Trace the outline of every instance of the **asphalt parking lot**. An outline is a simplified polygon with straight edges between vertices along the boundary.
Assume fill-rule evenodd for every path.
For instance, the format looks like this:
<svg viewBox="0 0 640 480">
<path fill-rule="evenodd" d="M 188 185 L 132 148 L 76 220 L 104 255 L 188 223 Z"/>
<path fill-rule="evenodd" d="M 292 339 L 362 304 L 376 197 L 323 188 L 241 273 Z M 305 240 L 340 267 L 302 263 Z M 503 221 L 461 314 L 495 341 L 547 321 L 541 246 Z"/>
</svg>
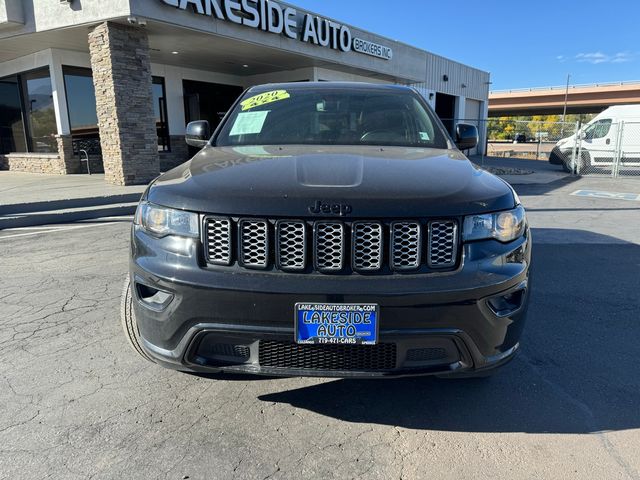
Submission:
<svg viewBox="0 0 640 480">
<path fill-rule="evenodd" d="M 415 478 L 606 479 L 640 479 L 640 259 L 640 201 L 569 195 L 579 189 L 640 193 L 640 180 L 568 179 L 551 184 L 517 186 L 534 230 L 533 297 L 520 355 L 497 376 L 488 380 L 442 380 L 422 378 L 375 381 L 322 379 L 198 376 L 169 371 L 144 362 L 129 350 L 119 326 L 120 293 L 127 268 L 129 217 L 66 225 L 1 231 L 0 240 L 0 479 L 81 478 L 171 479 L 322 478 L 411 479 Z"/>
</svg>

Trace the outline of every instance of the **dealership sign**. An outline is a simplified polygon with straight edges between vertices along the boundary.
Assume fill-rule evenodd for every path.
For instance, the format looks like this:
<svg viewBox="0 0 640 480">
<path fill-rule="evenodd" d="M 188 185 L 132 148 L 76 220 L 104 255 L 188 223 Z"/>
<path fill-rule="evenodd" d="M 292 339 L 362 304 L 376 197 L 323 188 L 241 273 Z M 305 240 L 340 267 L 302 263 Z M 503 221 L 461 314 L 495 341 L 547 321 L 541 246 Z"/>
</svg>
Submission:
<svg viewBox="0 0 640 480">
<path fill-rule="evenodd" d="M 388 60 L 392 59 L 392 48 L 358 38 L 353 38 L 349 27 L 327 19 L 307 13 L 303 15 L 298 13 L 295 8 L 288 6 L 282 6 L 274 0 L 159 0 L 164 3 L 182 10 L 190 10 L 197 14 L 231 22 L 267 32 L 281 35 L 304 42 L 345 52 L 354 51 Z"/>
</svg>

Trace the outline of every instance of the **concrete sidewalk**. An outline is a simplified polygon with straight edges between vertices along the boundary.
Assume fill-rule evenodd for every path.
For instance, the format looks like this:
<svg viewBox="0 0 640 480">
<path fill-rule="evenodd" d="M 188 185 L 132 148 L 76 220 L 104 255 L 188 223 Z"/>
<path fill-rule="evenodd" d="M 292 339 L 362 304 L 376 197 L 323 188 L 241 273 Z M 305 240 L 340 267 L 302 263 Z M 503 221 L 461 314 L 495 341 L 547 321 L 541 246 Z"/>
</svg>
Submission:
<svg viewBox="0 0 640 480">
<path fill-rule="evenodd" d="M 111 216 L 132 214 L 146 186 L 142 185 L 125 187 L 109 185 L 104 180 L 104 175 L 51 175 L 4 171 L 0 171 L 0 229 L 68 222 Z"/>
<path fill-rule="evenodd" d="M 88 199 L 98 197 L 109 197 L 127 195 L 135 195 L 139 197 L 146 187 L 142 185 L 132 186 L 116 186 L 107 184 L 104 180 L 104 174 L 86 175 L 54 175 L 4 171 L 0 171 L 0 211 L 5 210 L 8 205 L 15 205 L 75 199 Z"/>
</svg>

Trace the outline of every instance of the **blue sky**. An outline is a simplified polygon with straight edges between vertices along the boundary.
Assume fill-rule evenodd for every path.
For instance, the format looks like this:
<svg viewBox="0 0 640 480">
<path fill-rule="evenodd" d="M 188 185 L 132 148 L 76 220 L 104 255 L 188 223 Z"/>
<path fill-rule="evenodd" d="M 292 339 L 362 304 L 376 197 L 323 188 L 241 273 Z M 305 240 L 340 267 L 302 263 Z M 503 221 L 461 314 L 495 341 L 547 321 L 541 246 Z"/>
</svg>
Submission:
<svg viewBox="0 0 640 480">
<path fill-rule="evenodd" d="M 559 0 L 513 1 L 471 0 L 391 0 L 289 0 L 295 5 L 491 72 L 492 90 L 539 86 L 564 85 L 568 73 L 572 84 L 640 80 L 640 0 Z"/>
</svg>

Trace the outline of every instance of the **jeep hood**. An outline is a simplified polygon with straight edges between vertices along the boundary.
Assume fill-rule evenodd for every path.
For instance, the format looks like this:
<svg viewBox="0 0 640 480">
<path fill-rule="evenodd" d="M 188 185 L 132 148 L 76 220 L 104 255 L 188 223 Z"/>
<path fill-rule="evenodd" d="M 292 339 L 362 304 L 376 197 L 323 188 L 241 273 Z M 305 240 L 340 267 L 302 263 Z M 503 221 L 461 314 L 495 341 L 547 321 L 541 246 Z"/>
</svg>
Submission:
<svg viewBox="0 0 640 480">
<path fill-rule="evenodd" d="M 206 147 L 189 161 L 159 177 L 150 187 L 147 194 L 150 202 L 174 208 L 200 212 L 249 216 L 312 217 L 309 208 L 318 201 L 351 206 L 351 218 L 383 218 L 445 216 L 456 216 L 514 208 L 514 199 L 510 187 L 502 180 L 474 166 L 458 150 L 449 150 L 395 147 L 351 146 L 301 146 Z"/>
</svg>

